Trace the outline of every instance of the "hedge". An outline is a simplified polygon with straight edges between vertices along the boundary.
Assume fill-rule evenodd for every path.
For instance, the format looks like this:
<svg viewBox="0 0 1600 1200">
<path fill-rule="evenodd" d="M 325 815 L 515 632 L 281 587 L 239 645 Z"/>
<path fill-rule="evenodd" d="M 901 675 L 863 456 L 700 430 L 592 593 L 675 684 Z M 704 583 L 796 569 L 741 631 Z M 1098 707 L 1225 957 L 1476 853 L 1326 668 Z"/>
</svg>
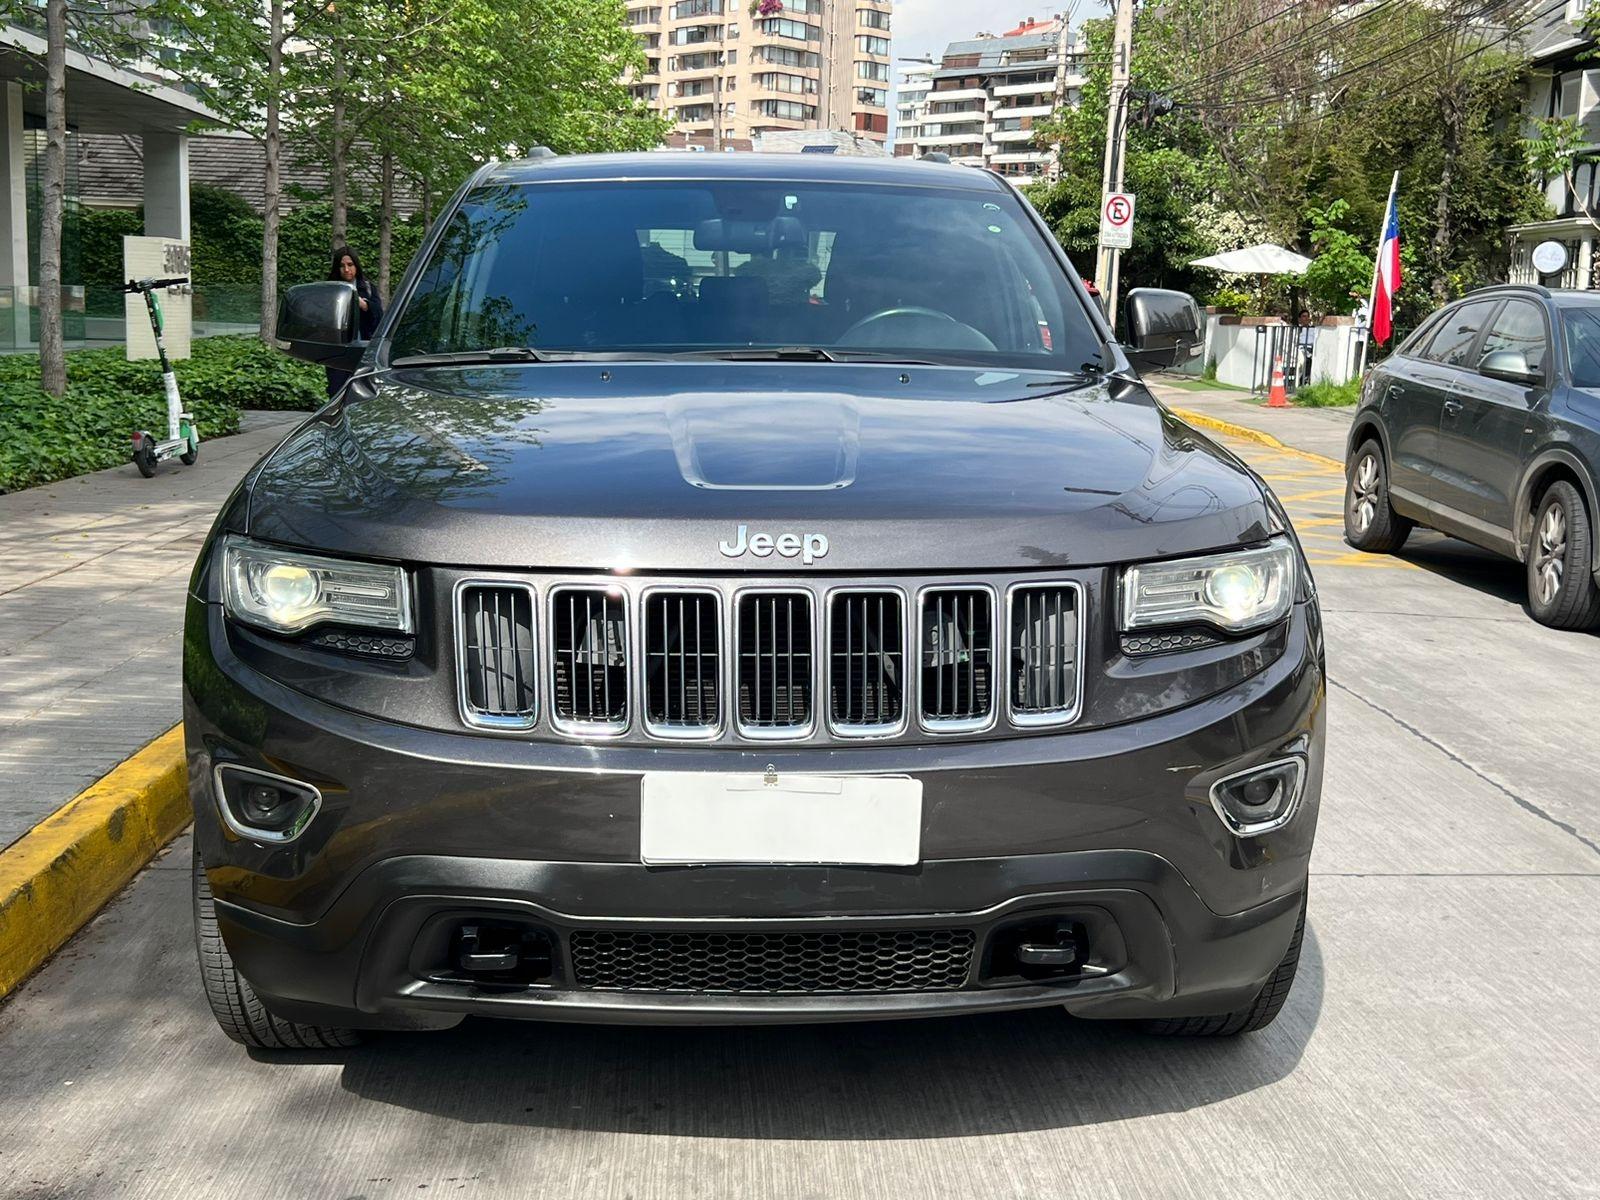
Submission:
<svg viewBox="0 0 1600 1200">
<path fill-rule="evenodd" d="M 241 197 L 218 186 L 195 184 L 191 189 L 191 239 L 195 284 L 201 291 L 209 319 L 254 322 L 259 315 L 262 220 Z M 94 311 L 108 315 L 121 312 L 121 297 L 114 292 L 123 280 L 123 235 L 143 233 L 141 210 L 81 210 L 78 214 L 81 273 Z M 325 201 L 302 203 L 283 214 L 279 240 L 279 287 L 327 278 L 331 263 L 331 205 Z M 351 205 L 348 214 L 348 242 L 361 259 L 367 274 L 376 280 L 379 221 L 377 206 Z M 393 224 L 391 288 L 398 280 L 419 245 L 424 231 L 419 216 Z"/>
<path fill-rule="evenodd" d="M 154 361 L 126 362 L 121 347 L 71 352 L 67 355 L 69 384 L 66 396 L 56 400 L 39 387 L 39 363 L 35 355 L 0 355 L 0 494 L 128 462 L 134 429 L 165 430 L 166 409 L 159 367 Z M 195 340 L 192 358 L 174 364 L 184 404 L 196 417 L 203 439 L 237 433 L 241 409 L 315 410 L 325 402 L 325 377 L 319 368 L 294 360 L 251 337 L 220 337 Z"/>
</svg>

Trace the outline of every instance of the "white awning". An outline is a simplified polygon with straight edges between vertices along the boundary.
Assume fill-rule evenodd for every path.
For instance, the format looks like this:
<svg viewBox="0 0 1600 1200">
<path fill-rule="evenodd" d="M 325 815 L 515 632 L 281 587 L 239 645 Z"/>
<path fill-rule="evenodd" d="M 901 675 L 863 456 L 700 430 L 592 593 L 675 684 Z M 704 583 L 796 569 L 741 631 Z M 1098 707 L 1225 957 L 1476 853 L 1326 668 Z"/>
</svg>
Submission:
<svg viewBox="0 0 1600 1200">
<path fill-rule="evenodd" d="M 1225 273 L 1263 275 L 1304 274 L 1312 260 L 1282 247 L 1271 244 L 1261 244 L 1190 261 L 1191 266 L 1209 268 Z"/>
</svg>

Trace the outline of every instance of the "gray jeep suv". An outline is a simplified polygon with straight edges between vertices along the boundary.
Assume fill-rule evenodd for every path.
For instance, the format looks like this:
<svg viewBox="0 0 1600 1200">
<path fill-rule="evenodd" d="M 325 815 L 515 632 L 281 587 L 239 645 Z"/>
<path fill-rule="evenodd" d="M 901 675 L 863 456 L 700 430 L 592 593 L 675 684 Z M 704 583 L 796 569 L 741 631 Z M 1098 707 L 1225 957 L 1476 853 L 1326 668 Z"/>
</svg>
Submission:
<svg viewBox="0 0 1600 1200">
<path fill-rule="evenodd" d="M 1129 360 L 1170 364 L 1191 351 L 1199 318 L 1188 296 L 1145 290 L 1129 296 L 1130 350 L 1120 347 L 1036 213 L 999 177 L 965 168 L 883 160 L 653 154 L 490 164 L 469 180 L 435 224 L 370 344 L 353 341 L 351 288 L 332 282 L 291 289 L 278 328 L 290 351 L 355 376 L 243 479 L 198 558 L 186 617 L 185 723 L 196 824 L 195 905 L 204 986 L 225 1031 L 257 1048 L 344 1045 L 361 1029 L 446 1027 L 469 1013 L 566 1021 L 785 1022 L 933 1015 L 1055 1005 L 1081 1016 L 1143 1018 L 1165 1033 L 1229 1034 L 1266 1025 L 1285 1001 L 1299 955 L 1324 756 L 1322 628 L 1309 570 L 1280 507 L 1257 476 L 1155 403 Z"/>
</svg>

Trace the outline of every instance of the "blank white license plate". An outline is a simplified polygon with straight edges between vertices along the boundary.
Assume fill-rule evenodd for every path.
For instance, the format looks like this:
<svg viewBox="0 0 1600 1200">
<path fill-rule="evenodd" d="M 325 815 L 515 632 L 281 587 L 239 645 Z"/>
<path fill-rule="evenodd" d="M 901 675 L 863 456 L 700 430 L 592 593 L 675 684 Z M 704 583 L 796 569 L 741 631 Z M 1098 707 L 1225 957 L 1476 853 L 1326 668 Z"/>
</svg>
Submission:
<svg viewBox="0 0 1600 1200">
<path fill-rule="evenodd" d="M 920 861 L 922 781 L 905 776 L 772 776 L 719 773 L 645 773 L 641 793 L 641 859 L 646 864 L 793 864 L 914 865 Z"/>
</svg>

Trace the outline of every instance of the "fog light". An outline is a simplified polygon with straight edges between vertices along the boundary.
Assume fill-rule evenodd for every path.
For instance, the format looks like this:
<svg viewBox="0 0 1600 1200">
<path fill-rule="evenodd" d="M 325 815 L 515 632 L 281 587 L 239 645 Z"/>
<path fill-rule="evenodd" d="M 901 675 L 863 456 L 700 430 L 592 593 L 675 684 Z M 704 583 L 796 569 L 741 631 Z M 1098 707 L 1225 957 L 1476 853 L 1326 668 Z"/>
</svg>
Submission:
<svg viewBox="0 0 1600 1200">
<path fill-rule="evenodd" d="M 1305 772 L 1305 762 L 1302 758 L 1294 757 L 1273 761 L 1226 777 L 1213 784 L 1210 790 L 1211 804 L 1229 832 L 1240 838 L 1255 836 L 1280 829 L 1292 821 L 1299 804 Z"/>
<path fill-rule="evenodd" d="M 214 770 L 214 788 L 219 812 L 226 826 L 237 835 L 255 841 L 281 843 L 294 840 L 306 829 L 321 807 L 321 793 L 312 785 L 266 772 L 233 764 L 220 764 Z"/>
</svg>

